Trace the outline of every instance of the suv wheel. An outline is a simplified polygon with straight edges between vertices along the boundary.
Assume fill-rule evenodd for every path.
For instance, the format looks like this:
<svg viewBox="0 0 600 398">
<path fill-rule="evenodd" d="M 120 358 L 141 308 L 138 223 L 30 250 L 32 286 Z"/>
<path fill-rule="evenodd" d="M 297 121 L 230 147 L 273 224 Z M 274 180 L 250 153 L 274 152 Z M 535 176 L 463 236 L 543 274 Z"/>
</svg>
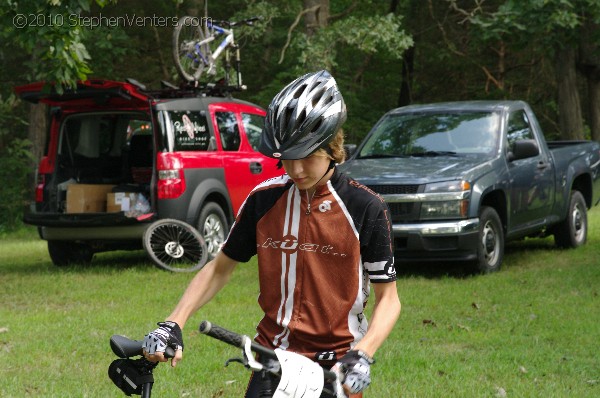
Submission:
<svg viewBox="0 0 600 398">
<path fill-rule="evenodd" d="M 200 213 L 198 224 L 198 229 L 204 238 L 207 244 L 208 260 L 213 259 L 219 251 L 221 246 L 224 242 L 228 231 L 228 226 L 225 214 L 219 205 L 213 202 L 208 202 L 203 207 Z"/>
<path fill-rule="evenodd" d="M 48 250 L 52 263 L 58 266 L 63 266 L 71 264 L 89 264 L 91 261 L 94 253 L 89 245 L 68 241 L 48 241 Z"/>
</svg>

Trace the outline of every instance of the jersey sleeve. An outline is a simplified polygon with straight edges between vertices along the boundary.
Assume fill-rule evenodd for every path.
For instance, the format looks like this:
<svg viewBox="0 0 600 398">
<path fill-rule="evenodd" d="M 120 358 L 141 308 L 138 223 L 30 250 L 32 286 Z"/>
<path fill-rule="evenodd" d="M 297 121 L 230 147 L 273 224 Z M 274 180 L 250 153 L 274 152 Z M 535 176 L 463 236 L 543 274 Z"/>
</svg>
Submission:
<svg viewBox="0 0 600 398">
<path fill-rule="evenodd" d="M 239 211 L 235 221 L 231 228 L 227 238 L 221 250 L 229 257 L 234 260 L 240 262 L 247 262 L 257 253 L 256 246 L 256 194 L 250 194 Z"/>
<path fill-rule="evenodd" d="M 387 204 L 377 196 L 367 207 L 359 237 L 361 244 L 361 256 L 363 260 L 363 264 L 369 276 L 370 281 L 374 283 L 391 282 L 396 280 L 396 273 L 394 263 L 394 253 L 391 229 L 390 213 Z"/>
</svg>

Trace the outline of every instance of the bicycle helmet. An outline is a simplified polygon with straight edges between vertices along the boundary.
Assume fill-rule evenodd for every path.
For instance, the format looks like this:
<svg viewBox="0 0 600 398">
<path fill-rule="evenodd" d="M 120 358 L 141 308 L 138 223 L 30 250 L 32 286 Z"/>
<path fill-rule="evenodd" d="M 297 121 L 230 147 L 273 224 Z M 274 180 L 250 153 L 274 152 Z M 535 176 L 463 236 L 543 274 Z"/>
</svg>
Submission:
<svg viewBox="0 0 600 398">
<path fill-rule="evenodd" d="M 259 148 L 260 152 L 269 157 L 285 160 L 304 159 L 321 148 L 325 149 L 346 119 L 346 106 L 335 80 L 327 70 L 321 71 L 307 74 L 296 79 L 275 96 L 268 108 L 264 127 Z"/>
</svg>

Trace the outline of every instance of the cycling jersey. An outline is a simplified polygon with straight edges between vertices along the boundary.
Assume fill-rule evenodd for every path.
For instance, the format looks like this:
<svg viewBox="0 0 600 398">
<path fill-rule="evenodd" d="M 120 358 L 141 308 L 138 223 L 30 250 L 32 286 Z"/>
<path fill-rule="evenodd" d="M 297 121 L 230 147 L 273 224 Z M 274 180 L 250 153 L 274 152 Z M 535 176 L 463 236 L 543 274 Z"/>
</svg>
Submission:
<svg viewBox="0 0 600 398">
<path fill-rule="evenodd" d="M 257 342 L 269 347 L 287 349 L 307 356 L 316 361 L 334 361 L 356 345 L 367 331 L 367 321 L 363 312 L 369 298 L 370 284 L 390 282 L 396 279 L 388 208 L 382 198 L 364 186 L 342 174 L 336 169 L 327 183 L 318 187 L 311 198 L 306 191 L 298 189 L 287 175 L 265 181 L 252 191 L 242 206 L 222 249 L 225 254 L 236 261 L 245 262 L 257 253 L 258 258 L 260 291 L 258 301 L 265 315 L 257 326 Z"/>
</svg>

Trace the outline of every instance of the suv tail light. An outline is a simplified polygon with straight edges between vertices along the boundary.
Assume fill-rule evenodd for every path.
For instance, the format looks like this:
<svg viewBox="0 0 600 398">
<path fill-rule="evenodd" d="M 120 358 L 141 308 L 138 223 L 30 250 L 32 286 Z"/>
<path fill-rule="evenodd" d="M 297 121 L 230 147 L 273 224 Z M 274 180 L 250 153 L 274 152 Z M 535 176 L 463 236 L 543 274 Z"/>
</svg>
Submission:
<svg viewBox="0 0 600 398">
<path fill-rule="evenodd" d="M 158 176 L 158 182 L 157 191 L 158 199 L 175 199 L 182 195 L 185 191 L 186 187 L 185 180 L 185 176 L 183 172 L 183 162 L 179 155 L 171 153 L 159 153 L 157 166 Z"/>
<path fill-rule="evenodd" d="M 45 184 L 46 176 L 45 174 L 39 174 L 38 172 L 37 179 L 35 189 L 35 202 L 39 203 L 43 202 L 44 196 L 44 188 Z"/>
<path fill-rule="evenodd" d="M 45 177 L 53 172 L 53 168 L 47 156 L 44 156 L 41 160 L 37 172 L 35 190 L 35 202 L 40 203 L 44 202 L 44 188 L 46 183 L 47 177 Z"/>
</svg>

